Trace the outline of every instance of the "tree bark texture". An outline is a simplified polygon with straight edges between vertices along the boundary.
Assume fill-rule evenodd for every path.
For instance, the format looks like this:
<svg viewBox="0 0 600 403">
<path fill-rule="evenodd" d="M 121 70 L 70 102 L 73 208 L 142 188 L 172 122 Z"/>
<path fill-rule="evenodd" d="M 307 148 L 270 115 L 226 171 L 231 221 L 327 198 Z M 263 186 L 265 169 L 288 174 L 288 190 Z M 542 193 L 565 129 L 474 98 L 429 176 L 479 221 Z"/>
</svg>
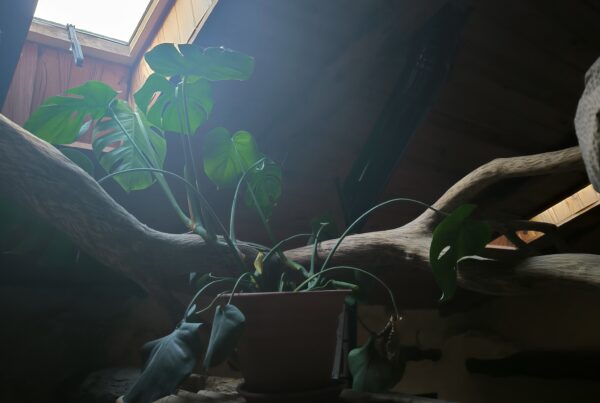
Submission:
<svg viewBox="0 0 600 403">
<path fill-rule="evenodd" d="M 190 234 L 168 234 L 151 229 L 139 221 L 111 198 L 93 179 L 49 144 L 37 138 L 0 114 L 0 194 L 30 209 L 65 233 L 82 249 L 106 265 L 122 272 L 142 284 L 157 281 L 163 276 L 174 273 L 199 272 L 226 274 L 235 266 L 232 257 L 225 248 L 206 245 L 198 236 Z M 411 222 L 399 228 L 350 236 L 344 240 L 331 264 L 347 264 L 369 270 L 382 278 L 394 291 L 402 306 L 428 306 L 440 296 L 429 268 L 429 248 L 432 230 L 440 218 L 429 210 Z M 477 292 L 495 295 L 512 295 L 547 289 L 560 283 L 599 288 L 600 284 L 600 255 L 560 254 L 505 261 L 478 260 L 461 263 L 459 269 L 459 286 Z M 489 186 L 504 179 L 584 170 L 581 155 L 577 146 L 559 151 L 520 157 L 496 159 L 478 168 L 453 185 L 434 205 L 438 209 L 450 211 L 462 203 L 468 202 Z M 305 247 L 286 251 L 286 255 L 304 265 L 310 261 L 311 247 Z M 249 262 L 258 252 L 249 244 L 241 243 L 241 249 Z M 319 247 L 319 260 L 323 260 L 335 241 L 325 241 Z"/>
</svg>

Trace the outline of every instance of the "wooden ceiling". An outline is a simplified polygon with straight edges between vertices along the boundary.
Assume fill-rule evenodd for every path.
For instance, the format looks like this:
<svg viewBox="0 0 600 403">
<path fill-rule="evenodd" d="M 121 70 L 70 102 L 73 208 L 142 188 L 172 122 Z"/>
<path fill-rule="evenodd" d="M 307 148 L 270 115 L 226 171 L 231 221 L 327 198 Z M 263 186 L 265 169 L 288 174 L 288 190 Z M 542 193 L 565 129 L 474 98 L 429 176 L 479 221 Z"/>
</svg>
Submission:
<svg viewBox="0 0 600 403">
<path fill-rule="evenodd" d="M 235 130 L 243 128 L 255 134 L 265 152 L 284 163 L 284 196 L 273 219 L 283 235 L 306 230 L 308 219 L 329 211 L 341 218 L 335 179 L 343 180 L 375 126 L 401 70 L 402 56 L 398 49 L 406 34 L 415 30 L 444 5 L 447 1 L 320 1 L 286 2 L 255 0 L 249 5 L 223 0 L 216 7 L 196 42 L 202 45 L 222 45 L 244 51 L 256 57 L 256 74 L 249 82 L 217 84 L 216 103 L 212 123 Z M 479 0 L 469 4 L 470 12 L 450 76 L 403 153 L 381 200 L 403 196 L 433 202 L 453 183 L 478 166 L 495 158 L 550 151 L 576 144 L 573 119 L 585 72 L 600 53 L 600 2 L 583 0 Z M 477 200 L 484 213 L 509 217 L 530 217 L 586 184 L 583 173 L 545 178 L 510 180 L 493 187 Z M 374 215 L 365 228 L 369 230 L 389 228 L 403 224 L 419 213 L 418 209 L 406 205 Z M 255 224 L 249 219 L 245 234 L 252 232 Z"/>
<path fill-rule="evenodd" d="M 214 84 L 215 108 L 206 130 L 219 125 L 233 130 L 246 129 L 254 134 L 264 152 L 284 165 L 284 193 L 272 220 L 278 237 L 305 231 L 311 218 L 330 212 L 342 223 L 341 207 L 335 183 L 345 179 L 380 118 L 403 69 L 402 46 L 407 37 L 447 4 L 447 0 L 381 0 L 373 3 L 361 0 L 256 0 L 250 1 L 220 0 L 194 41 L 203 46 L 225 46 L 251 54 L 257 59 L 254 77 L 247 82 L 219 82 Z M 398 150 L 399 160 L 381 200 L 393 197 L 409 197 L 433 203 L 449 186 L 476 167 L 495 158 L 550 151 L 577 144 L 572 123 L 586 69 L 600 54 L 600 0 L 480 0 L 467 3 L 469 14 L 451 72 L 420 125 L 404 150 Z M 509 180 L 492 187 L 476 200 L 484 214 L 529 218 L 586 184 L 584 173 L 541 178 Z M 153 197 L 163 200 L 155 190 L 141 197 L 125 196 L 115 190 L 115 197 L 150 225 L 162 230 L 179 230 L 173 215 L 159 213 Z M 399 226 L 415 217 L 421 210 L 411 206 L 400 206 L 378 213 L 368 221 L 365 231 Z M 239 232 L 242 238 L 263 240 L 252 214 L 242 211 Z M 231 192 L 223 190 L 210 194 L 223 218 L 227 216 Z M 588 211 L 582 229 L 600 221 L 597 210 Z M 169 155 L 178 164 L 178 150 L 175 143 Z"/>
<path fill-rule="evenodd" d="M 455 61 L 453 72 L 432 108 L 428 117 L 414 137 L 398 167 L 386 194 L 407 192 L 422 199 L 432 201 L 454 182 L 475 167 L 494 158 L 550 151 L 576 144 L 573 123 L 574 112 L 583 87 L 583 76 L 588 67 L 600 55 L 599 26 L 594 22 L 599 10 L 588 1 L 501 1 L 483 0 L 475 2 L 463 34 L 463 42 Z M 487 192 L 477 201 L 495 213 L 526 218 L 542 210 L 585 183 L 584 175 L 566 175 L 560 177 L 505 181 Z M 416 180 L 412 172 L 419 172 L 420 180 Z"/>
</svg>

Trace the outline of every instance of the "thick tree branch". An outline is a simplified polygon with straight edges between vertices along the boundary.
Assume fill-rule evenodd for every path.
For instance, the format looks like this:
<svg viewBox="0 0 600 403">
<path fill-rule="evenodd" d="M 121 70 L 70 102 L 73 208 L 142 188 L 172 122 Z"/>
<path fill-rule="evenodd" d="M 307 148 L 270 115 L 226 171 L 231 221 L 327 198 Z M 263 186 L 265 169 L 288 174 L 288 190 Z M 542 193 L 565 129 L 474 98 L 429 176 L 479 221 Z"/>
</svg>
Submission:
<svg viewBox="0 0 600 403">
<path fill-rule="evenodd" d="M 120 270 L 133 279 L 144 283 L 147 278 L 175 272 L 204 271 L 212 270 L 216 273 L 236 267 L 224 249 L 208 247 L 198 236 L 166 234 L 152 229 L 141 223 L 108 195 L 91 177 L 65 157 L 54 147 L 32 135 L 0 114 L 0 192 L 16 202 L 26 206 L 65 233 L 81 248 L 107 266 Z"/>
<path fill-rule="evenodd" d="M 565 253 L 530 257 L 522 260 L 513 262 L 485 261 L 474 260 L 461 262 L 459 269 L 459 282 L 463 288 L 481 293 L 493 295 L 521 295 L 550 290 L 555 290 L 560 287 L 574 286 L 579 288 L 600 289 L 600 255 L 588 254 L 569 254 Z"/>
<path fill-rule="evenodd" d="M 123 272 L 137 280 L 156 279 L 166 274 L 195 271 L 219 273 L 234 266 L 230 258 L 222 248 L 210 249 L 198 236 L 165 234 L 148 228 L 116 203 L 94 180 L 73 164 L 52 146 L 36 138 L 0 115 L 0 190 L 3 194 L 28 207 L 66 233 L 83 249 L 107 265 Z M 349 264 L 369 270 L 382 277 L 395 292 L 401 305 L 415 307 L 432 306 L 440 295 L 430 271 L 428 255 L 433 215 L 425 213 L 409 224 L 396 229 L 350 236 L 341 244 L 332 264 Z M 600 275 L 600 257 L 593 255 L 553 255 L 528 258 L 518 262 L 464 262 L 459 269 L 459 282 L 462 287 L 490 294 L 516 294 L 548 287 L 558 282 L 598 287 Z M 435 204 L 438 208 L 449 209 L 468 201 L 486 187 L 506 178 L 539 175 L 583 169 L 579 152 L 575 147 L 560 151 L 529 156 L 494 160 L 472 172 L 447 191 Z M 303 264 L 308 264 L 311 248 L 300 248 L 285 252 L 289 257 Z M 333 245 L 333 240 L 320 244 L 319 255 L 321 262 Z M 242 244 L 242 250 L 250 259 L 256 252 L 252 246 Z"/>
<path fill-rule="evenodd" d="M 417 265 L 422 269 L 428 269 L 429 265 L 428 255 L 431 232 L 438 221 L 438 214 L 428 209 L 413 221 L 402 227 L 392 230 L 356 235 L 347 238 L 336 253 L 335 263 L 345 263 L 354 262 L 363 263 L 367 260 L 372 261 L 372 265 L 380 267 L 397 266 L 398 262 L 407 261 L 413 266 Z M 496 159 L 474 170 L 451 187 L 433 204 L 437 210 L 451 210 L 463 203 L 469 202 L 482 191 L 491 185 L 505 179 L 575 171 L 582 171 L 584 167 L 578 148 L 574 147 L 558 151 L 519 157 Z M 297 250 L 285 252 L 291 257 L 303 263 L 310 248 L 302 248 Z M 324 256 L 336 241 L 323 242 L 320 254 Z M 548 224 L 540 223 L 531 223 L 530 228 L 547 229 Z M 372 247 L 378 245 L 377 253 Z"/>
<path fill-rule="evenodd" d="M 520 177 L 529 177 L 568 172 L 581 171 L 585 169 L 578 146 L 562 150 L 525 156 L 496 159 L 479 167 L 461 179 L 443 194 L 433 206 L 439 210 L 450 211 L 462 204 L 471 201 L 481 192 L 490 186 L 503 180 Z M 430 229 L 434 228 L 439 219 L 433 211 L 429 210 L 416 219 Z"/>
</svg>

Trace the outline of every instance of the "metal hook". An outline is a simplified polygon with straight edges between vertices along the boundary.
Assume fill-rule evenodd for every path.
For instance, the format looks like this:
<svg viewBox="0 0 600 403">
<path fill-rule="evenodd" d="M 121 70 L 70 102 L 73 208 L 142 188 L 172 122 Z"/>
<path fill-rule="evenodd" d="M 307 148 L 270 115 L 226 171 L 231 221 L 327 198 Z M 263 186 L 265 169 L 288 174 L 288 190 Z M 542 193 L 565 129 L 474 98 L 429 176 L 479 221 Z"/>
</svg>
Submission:
<svg viewBox="0 0 600 403">
<path fill-rule="evenodd" d="M 84 58 L 81 46 L 77 38 L 75 26 L 72 24 L 67 24 L 67 28 L 69 39 L 71 43 L 70 51 L 72 52 L 75 64 L 79 67 L 83 67 Z"/>
</svg>

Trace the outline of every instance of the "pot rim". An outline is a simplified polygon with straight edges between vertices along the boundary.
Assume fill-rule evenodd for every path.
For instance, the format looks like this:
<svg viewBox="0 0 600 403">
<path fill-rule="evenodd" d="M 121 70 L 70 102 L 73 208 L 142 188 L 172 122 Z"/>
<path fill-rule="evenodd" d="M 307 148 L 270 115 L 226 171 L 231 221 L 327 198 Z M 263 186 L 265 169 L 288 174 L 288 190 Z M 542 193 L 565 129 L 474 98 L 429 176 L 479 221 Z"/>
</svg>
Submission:
<svg viewBox="0 0 600 403">
<path fill-rule="evenodd" d="M 346 289 L 336 289 L 332 290 L 322 290 L 300 291 L 288 291 L 260 292 L 236 292 L 233 296 L 233 300 L 238 298 L 261 297 L 277 296 L 308 295 L 314 296 L 316 294 L 333 294 L 331 295 L 345 294 L 349 295 L 353 291 Z M 223 293 L 225 294 L 220 294 L 220 298 L 228 298 L 233 294 L 229 293 Z"/>
</svg>

